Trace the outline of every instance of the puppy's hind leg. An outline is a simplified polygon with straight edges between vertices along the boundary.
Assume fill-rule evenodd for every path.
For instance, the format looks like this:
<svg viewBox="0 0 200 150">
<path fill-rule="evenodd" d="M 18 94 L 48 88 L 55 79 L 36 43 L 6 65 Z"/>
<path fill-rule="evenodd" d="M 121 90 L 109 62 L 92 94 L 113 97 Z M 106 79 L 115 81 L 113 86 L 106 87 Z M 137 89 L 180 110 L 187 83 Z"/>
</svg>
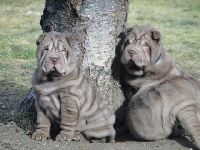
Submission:
<svg viewBox="0 0 200 150">
<path fill-rule="evenodd" d="M 177 113 L 177 118 L 180 122 L 181 126 L 185 129 L 194 141 L 198 149 L 200 149 L 200 122 L 197 116 L 197 111 L 195 105 L 189 105 L 182 109 Z"/>
</svg>

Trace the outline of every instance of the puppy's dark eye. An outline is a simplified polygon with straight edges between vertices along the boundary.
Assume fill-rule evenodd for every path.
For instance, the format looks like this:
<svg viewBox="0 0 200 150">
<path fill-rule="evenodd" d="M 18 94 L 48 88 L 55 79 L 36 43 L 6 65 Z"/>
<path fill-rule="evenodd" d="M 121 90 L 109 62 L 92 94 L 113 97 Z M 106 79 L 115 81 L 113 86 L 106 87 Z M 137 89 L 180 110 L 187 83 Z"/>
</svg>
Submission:
<svg viewBox="0 0 200 150">
<path fill-rule="evenodd" d="M 149 47 L 147 43 L 145 42 L 143 46 Z"/>
<path fill-rule="evenodd" d="M 130 44 L 130 40 L 127 40 L 125 43 L 125 47 Z"/>
<path fill-rule="evenodd" d="M 47 51 L 49 50 L 47 45 L 45 48 L 46 52 Z"/>
</svg>

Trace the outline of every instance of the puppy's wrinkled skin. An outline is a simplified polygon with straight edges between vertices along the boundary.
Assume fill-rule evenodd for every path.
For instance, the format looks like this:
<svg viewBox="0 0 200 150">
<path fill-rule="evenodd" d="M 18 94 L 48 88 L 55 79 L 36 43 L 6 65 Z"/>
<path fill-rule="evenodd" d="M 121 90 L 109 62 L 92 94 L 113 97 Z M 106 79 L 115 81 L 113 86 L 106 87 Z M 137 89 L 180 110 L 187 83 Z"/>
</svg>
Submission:
<svg viewBox="0 0 200 150">
<path fill-rule="evenodd" d="M 160 32 L 156 29 L 145 26 L 134 26 L 127 29 L 127 36 L 124 44 L 121 61 L 125 68 L 124 77 L 125 82 L 132 88 L 127 88 L 127 96 L 130 101 L 128 107 L 126 117 L 126 123 L 130 132 L 136 139 L 143 140 L 157 140 L 166 138 L 173 134 L 178 134 L 180 130 L 176 129 L 181 127 L 186 133 L 190 135 L 195 142 L 196 146 L 200 149 L 200 106 L 200 84 L 192 78 L 188 77 L 180 70 L 175 66 L 169 55 L 162 46 L 162 40 Z M 132 91 L 138 91 L 135 93 Z"/>
<path fill-rule="evenodd" d="M 36 42 L 38 46 L 36 56 L 37 54 L 38 65 L 34 75 L 32 83 L 34 88 L 36 98 L 35 103 L 37 114 L 37 130 L 33 133 L 32 138 L 36 140 L 45 140 L 49 135 L 51 123 L 58 123 L 61 129 L 60 134 L 57 135 L 56 140 L 62 141 L 81 140 L 82 135 L 88 140 L 106 138 L 107 142 L 114 142 L 115 132 L 113 125 L 115 121 L 115 117 L 113 112 L 107 108 L 103 101 L 100 97 L 95 87 L 91 82 L 88 77 L 84 76 L 81 72 L 72 56 L 72 50 L 73 40 L 68 36 L 62 33 L 53 32 L 43 34 L 39 36 Z"/>
</svg>

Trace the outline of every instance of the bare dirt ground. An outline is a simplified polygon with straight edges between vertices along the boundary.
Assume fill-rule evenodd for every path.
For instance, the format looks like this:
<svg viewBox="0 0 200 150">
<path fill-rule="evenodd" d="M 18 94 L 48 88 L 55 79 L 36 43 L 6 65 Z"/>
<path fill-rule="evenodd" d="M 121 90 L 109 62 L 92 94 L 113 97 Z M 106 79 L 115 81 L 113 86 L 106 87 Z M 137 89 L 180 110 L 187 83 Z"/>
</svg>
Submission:
<svg viewBox="0 0 200 150">
<path fill-rule="evenodd" d="M 0 125 L 0 150 L 194 150 L 195 146 L 190 142 L 188 138 L 184 137 L 180 137 L 171 139 L 167 139 L 158 141 L 148 142 L 143 142 L 135 141 L 128 136 L 127 134 L 126 138 L 125 136 L 123 141 L 118 141 L 114 143 L 99 143 L 77 142 L 74 141 L 70 142 L 59 142 L 51 140 L 41 141 L 36 141 L 31 139 L 29 135 L 25 135 L 18 127 L 11 123 L 12 124 L 6 125 Z"/>
<path fill-rule="evenodd" d="M 73 141 L 71 142 L 58 142 L 51 139 L 44 141 L 36 141 L 31 139 L 30 135 L 26 135 L 23 130 L 18 127 L 15 123 L 4 124 L 3 121 L 2 116 L 5 112 L 9 113 L 13 113 L 19 104 L 20 103 L 19 99 L 23 99 L 23 97 L 20 97 L 19 91 L 17 92 L 10 92 L 4 89 L 5 90 L 0 90 L 0 150 L 196 150 L 195 146 L 188 137 L 180 137 L 162 140 L 158 141 L 147 142 L 135 141 L 129 134 L 125 135 L 118 140 L 114 143 L 100 143 L 78 142 Z"/>
</svg>

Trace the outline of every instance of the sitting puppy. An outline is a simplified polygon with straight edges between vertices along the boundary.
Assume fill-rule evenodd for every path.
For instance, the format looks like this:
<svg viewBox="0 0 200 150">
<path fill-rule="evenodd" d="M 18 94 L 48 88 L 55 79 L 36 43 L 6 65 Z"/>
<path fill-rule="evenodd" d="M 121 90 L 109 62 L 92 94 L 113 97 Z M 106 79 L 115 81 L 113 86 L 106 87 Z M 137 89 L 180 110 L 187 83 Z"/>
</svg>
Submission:
<svg viewBox="0 0 200 150">
<path fill-rule="evenodd" d="M 179 128 L 176 133 L 177 134 L 181 129 L 187 132 L 195 142 L 196 146 L 200 149 L 200 84 L 192 78 L 188 77 L 174 65 L 169 55 L 162 46 L 162 40 L 160 32 L 156 29 L 145 26 L 134 26 L 126 30 L 127 35 L 123 45 L 122 52 L 121 61 L 124 66 L 125 70 L 123 74 L 123 79 L 129 88 L 125 89 L 129 102 L 126 114 L 126 124 L 133 137 L 139 140 L 157 140 L 166 138 L 175 133 L 175 130 Z"/>
<path fill-rule="evenodd" d="M 36 140 L 45 140 L 49 135 L 51 123 L 59 123 L 61 129 L 60 134 L 57 135 L 56 140 L 61 141 L 70 141 L 74 138 L 78 138 L 77 135 L 82 135 L 88 140 L 106 138 L 107 142 L 113 142 L 115 137 L 115 131 L 113 127 L 115 120 L 115 116 L 113 112 L 107 108 L 103 101 L 100 97 L 95 87 L 88 78 L 81 73 L 80 68 L 77 67 L 77 64 L 72 55 L 72 47 L 73 43 L 71 37 L 68 36 L 62 33 L 55 32 L 51 31 L 53 32 L 43 34 L 38 37 L 36 44 L 38 45 L 36 54 L 37 56 L 38 65 L 34 75 L 32 83 L 34 90 L 36 99 L 35 103 L 37 114 L 37 130 L 33 133 L 32 138 Z"/>
</svg>

